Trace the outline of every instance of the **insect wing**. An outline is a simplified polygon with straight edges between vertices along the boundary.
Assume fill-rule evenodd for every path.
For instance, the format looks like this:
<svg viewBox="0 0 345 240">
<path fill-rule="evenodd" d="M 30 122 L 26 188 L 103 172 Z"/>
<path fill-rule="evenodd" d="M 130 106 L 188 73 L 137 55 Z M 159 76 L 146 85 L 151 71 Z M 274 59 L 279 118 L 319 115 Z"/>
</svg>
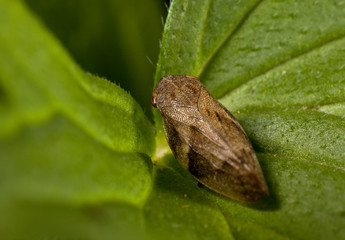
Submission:
<svg viewBox="0 0 345 240">
<path fill-rule="evenodd" d="M 259 201 L 263 196 L 268 194 L 268 189 L 261 170 L 260 166 L 250 142 L 243 129 L 235 118 L 219 103 L 214 99 L 200 82 L 185 77 L 183 81 L 171 83 L 173 87 L 172 90 L 168 88 L 164 88 L 164 99 L 158 107 L 163 117 L 163 124 L 167 139 L 172 150 L 176 158 L 184 168 L 192 174 L 198 181 L 217 192 L 221 194 L 238 200 L 247 201 Z M 186 94 L 186 92 L 193 92 L 193 94 Z M 176 98 L 177 95 L 182 98 Z"/>
</svg>

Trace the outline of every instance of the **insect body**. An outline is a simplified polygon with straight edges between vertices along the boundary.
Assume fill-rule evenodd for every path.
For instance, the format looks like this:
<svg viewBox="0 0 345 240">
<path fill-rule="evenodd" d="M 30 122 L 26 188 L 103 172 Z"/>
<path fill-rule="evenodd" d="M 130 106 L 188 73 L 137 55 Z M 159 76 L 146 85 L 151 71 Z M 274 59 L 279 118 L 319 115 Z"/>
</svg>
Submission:
<svg viewBox="0 0 345 240">
<path fill-rule="evenodd" d="M 158 83 L 153 93 L 152 100 L 152 105 L 160 110 L 162 116 L 165 133 L 171 149 L 182 167 L 188 171 L 201 183 L 211 189 L 225 196 L 238 200 L 252 202 L 260 200 L 263 196 L 268 195 L 268 189 L 255 153 L 246 134 L 238 122 L 230 112 L 212 97 L 205 87 L 201 84 L 199 79 L 193 76 L 175 75 L 163 77 Z"/>
</svg>

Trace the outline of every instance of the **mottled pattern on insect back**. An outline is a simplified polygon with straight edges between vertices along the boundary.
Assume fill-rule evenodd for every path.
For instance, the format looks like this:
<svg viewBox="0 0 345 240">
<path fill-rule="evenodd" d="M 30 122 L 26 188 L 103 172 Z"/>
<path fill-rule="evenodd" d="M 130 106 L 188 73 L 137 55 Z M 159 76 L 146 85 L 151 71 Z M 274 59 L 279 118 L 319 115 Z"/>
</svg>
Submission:
<svg viewBox="0 0 345 240">
<path fill-rule="evenodd" d="M 163 77 L 158 83 L 152 97 L 152 105 L 160 110 L 162 116 L 165 133 L 171 149 L 177 159 L 184 169 L 188 171 L 201 183 L 211 189 L 223 195 L 237 200 L 250 202 L 259 201 L 263 196 L 268 195 L 268 189 L 260 166 L 255 153 L 248 138 L 243 129 L 231 113 L 210 95 L 198 78 L 192 76 L 176 75 Z"/>
</svg>

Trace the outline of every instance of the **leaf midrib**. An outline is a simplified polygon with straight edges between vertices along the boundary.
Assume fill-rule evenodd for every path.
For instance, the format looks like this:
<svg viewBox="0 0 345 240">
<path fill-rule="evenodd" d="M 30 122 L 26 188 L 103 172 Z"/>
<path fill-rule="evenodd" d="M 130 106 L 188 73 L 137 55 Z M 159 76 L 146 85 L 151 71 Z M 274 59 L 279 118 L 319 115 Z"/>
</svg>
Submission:
<svg viewBox="0 0 345 240">
<path fill-rule="evenodd" d="M 264 0 L 260 0 L 255 3 L 254 3 L 252 7 L 247 10 L 243 16 L 242 20 L 238 22 L 238 23 L 234 28 L 230 30 L 218 44 L 215 48 L 201 65 L 199 70 L 196 75 L 199 77 L 201 76 L 208 65 L 224 45 L 227 42 L 231 39 L 235 32 L 236 33 L 241 28 L 243 24 L 251 15 L 254 11 L 263 1 Z M 207 20 L 207 16 L 204 21 L 204 28 Z M 206 32 L 202 31 L 202 36 L 204 36 Z M 210 3 L 209 5 L 208 9 L 210 7 Z M 202 42 L 202 38 L 201 38 L 201 44 Z"/>
<path fill-rule="evenodd" d="M 265 71 L 256 75 L 232 89 L 226 92 L 219 97 L 219 99 L 223 99 L 230 95 L 233 91 L 250 82 L 265 75 L 270 72 L 290 62 L 294 61 L 300 57 L 310 54 L 315 51 L 331 45 L 337 42 L 337 41 L 341 41 L 345 39 L 345 34 L 344 34 L 321 43 L 310 48 L 305 50 L 305 51 L 295 55 L 290 58 L 278 63 Z"/>
<path fill-rule="evenodd" d="M 222 99 L 226 97 L 230 94 L 236 89 L 268 73 L 281 66 L 293 61 L 302 56 L 307 55 L 317 50 L 330 45 L 338 41 L 345 39 L 345 34 L 341 34 L 341 35 L 315 45 L 283 61 L 282 61 L 266 70 L 248 79 L 244 82 L 232 89 L 227 91 L 221 95 L 218 99 Z M 249 9 L 247 11 L 244 15 L 243 19 L 232 29 L 228 32 L 209 55 L 206 59 L 200 66 L 199 70 L 195 76 L 199 77 L 203 74 L 205 70 L 212 60 L 222 48 L 226 42 L 230 41 L 234 34 L 239 31 L 242 27 L 244 23 L 252 14 L 264 0 L 259 0 Z M 204 20 L 204 28 L 207 20 L 207 14 Z M 202 35 L 203 36 L 206 34 L 203 30 Z M 208 9 L 211 7 L 209 3 Z M 202 44 L 202 36 L 200 40 Z M 199 49 L 201 49 L 201 45 L 200 43 Z"/>
</svg>

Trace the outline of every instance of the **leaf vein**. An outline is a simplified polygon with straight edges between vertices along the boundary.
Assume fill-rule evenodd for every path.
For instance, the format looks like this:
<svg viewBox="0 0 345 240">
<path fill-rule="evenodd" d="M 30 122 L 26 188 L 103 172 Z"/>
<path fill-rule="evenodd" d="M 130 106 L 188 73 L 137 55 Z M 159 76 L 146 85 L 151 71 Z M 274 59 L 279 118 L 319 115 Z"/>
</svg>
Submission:
<svg viewBox="0 0 345 240">
<path fill-rule="evenodd" d="M 307 163 L 314 165 L 318 165 L 327 167 L 345 172 L 345 168 L 340 166 L 332 165 L 330 164 L 317 161 L 312 161 L 306 160 L 302 158 L 298 157 L 293 157 L 281 154 L 277 154 L 281 157 L 302 162 Z M 262 154 L 268 154 L 266 155 L 276 156 L 276 154 L 269 152 L 262 152 Z"/>
<path fill-rule="evenodd" d="M 211 61 L 213 57 L 217 54 L 227 41 L 229 41 L 234 34 L 236 32 L 241 28 L 243 24 L 251 15 L 254 11 L 263 1 L 264 0 L 260 0 L 256 2 L 255 2 L 252 7 L 248 9 L 246 13 L 244 14 L 243 19 L 233 28 L 235 29 L 230 29 L 230 30 L 209 55 L 207 59 L 202 63 L 199 70 L 196 75 L 196 76 L 200 77 L 203 73 L 207 66 Z M 205 18 L 205 23 L 207 19 L 208 18 Z"/>
<path fill-rule="evenodd" d="M 342 35 L 335 37 L 329 40 L 316 45 L 300 53 L 275 65 L 264 71 L 263 72 L 256 75 L 244 82 L 239 85 L 233 89 L 226 92 L 221 96 L 218 98 L 223 98 L 227 96 L 233 92 L 236 89 L 260 77 L 275 69 L 276 69 L 283 65 L 293 61 L 302 56 L 312 53 L 312 52 L 322 48 L 330 45 L 338 41 L 341 41 L 345 39 L 345 34 L 342 34 Z"/>
</svg>

